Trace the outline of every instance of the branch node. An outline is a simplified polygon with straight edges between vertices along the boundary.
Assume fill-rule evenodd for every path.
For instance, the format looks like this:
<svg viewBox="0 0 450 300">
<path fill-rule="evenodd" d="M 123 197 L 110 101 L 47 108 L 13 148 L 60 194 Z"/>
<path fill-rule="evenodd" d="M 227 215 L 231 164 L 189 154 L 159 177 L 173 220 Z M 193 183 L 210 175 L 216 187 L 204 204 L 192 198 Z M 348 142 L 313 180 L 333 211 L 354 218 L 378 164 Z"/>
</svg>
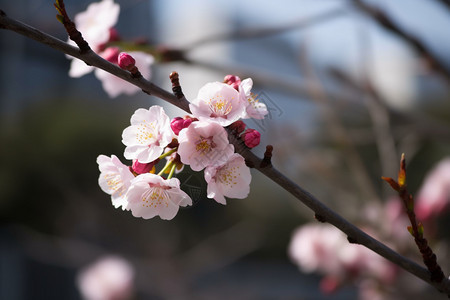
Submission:
<svg viewBox="0 0 450 300">
<path fill-rule="evenodd" d="M 265 151 L 263 160 L 261 161 L 260 166 L 262 168 L 264 168 L 270 165 L 271 165 L 271 160 L 272 156 L 273 146 L 271 145 L 267 145 L 266 147 L 266 151 Z"/>
<path fill-rule="evenodd" d="M 349 243 L 354 244 L 359 244 L 358 241 L 354 238 L 350 236 L 347 236 L 347 239 Z"/>
<path fill-rule="evenodd" d="M 80 54 L 88 53 L 91 49 L 88 43 L 84 39 L 81 34 L 77 29 L 75 24 L 69 17 L 66 11 L 65 6 L 63 0 L 57 0 L 54 5 L 57 10 L 61 15 L 57 15 L 58 20 L 62 21 L 63 24 L 68 34 L 70 39 L 76 43 L 80 50 Z"/>
<path fill-rule="evenodd" d="M 326 221 L 325 217 L 324 217 L 321 215 L 317 213 L 315 215 L 315 219 L 320 222 L 323 223 L 327 222 Z"/>
<path fill-rule="evenodd" d="M 179 82 L 179 74 L 175 71 L 173 71 L 169 76 L 170 79 L 172 84 L 172 89 L 173 93 L 178 99 L 182 99 L 184 96 L 182 89 Z"/>
</svg>

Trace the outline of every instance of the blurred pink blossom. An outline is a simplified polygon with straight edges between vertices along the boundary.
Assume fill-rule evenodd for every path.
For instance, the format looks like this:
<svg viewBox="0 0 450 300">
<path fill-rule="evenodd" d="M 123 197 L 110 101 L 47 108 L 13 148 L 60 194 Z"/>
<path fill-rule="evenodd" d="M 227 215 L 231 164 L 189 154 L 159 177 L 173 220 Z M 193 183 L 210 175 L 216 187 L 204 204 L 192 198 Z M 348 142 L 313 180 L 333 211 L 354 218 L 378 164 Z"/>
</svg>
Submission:
<svg viewBox="0 0 450 300">
<path fill-rule="evenodd" d="M 329 224 L 307 224 L 297 229 L 294 233 L 291 240 L 288 251 L 290 257 L 294 263 L 298 265 L 301 270 L 305 272 L 316 272 L 326 275 L 321 285 L 325 292 L 330 292 L 345 281 L 360 278 L 372 278 L 385 283 L 390 283 L 395 280 L 396 272 L 396 268 L 390 263 L 379 255 L 364 247 L 356 244 L 350 244 L 344 234 Z"/>
<path fill-rule="evenodd" d="M 450 158 L 447 158 L 440 161 L 427 175 L 422 186 L 419 191 L 416 199 L 415 212 L 420 221 L 425 221 L 444 212 L 449 207 L 450 197 Z"/>
<path fill-rule="evenodd" d="M 132 298 L 134 281 L 134 270 L 131 264 L 126 260 L 120 257 L 114 256 L 106 256 L 87 266 L 80 271 L 77 277 L 77 284 L 83 299 L 90 300 L 123 300 Z"/>
</svg>

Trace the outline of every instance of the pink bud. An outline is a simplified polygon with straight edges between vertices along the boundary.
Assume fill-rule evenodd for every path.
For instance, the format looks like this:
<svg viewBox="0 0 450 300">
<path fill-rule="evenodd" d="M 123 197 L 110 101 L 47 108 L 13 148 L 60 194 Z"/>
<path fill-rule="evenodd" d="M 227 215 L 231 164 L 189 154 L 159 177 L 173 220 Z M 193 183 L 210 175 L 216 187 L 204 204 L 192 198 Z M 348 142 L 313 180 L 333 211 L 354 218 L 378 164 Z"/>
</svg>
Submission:
<svg viewBox="0 0 450 300">
<path fill-rule="evenodd" d="M 118 56 L 118 64 L 120 67 L 121 68 L 128 71 L 132 69 L 135 65 L 135 60 L 132 56 L 127 53 L 123 52 L 121 52 Z"/>
<path fill-rule="evenodd" d="M 245 130 L 246 126 L 246 125 L 243 121 L 239 120 L 238 120 L 228 126 L 228 128 L 229 128 L 234 131 L 237 135 L 241 133 Z"/>
<path fill-rule="evenodd" d="M 141 174 L 150 172 L 155 165 L 159 162 L 159 158 L 154 161 L 149 163 L 141 163 L 137 161 L 139 160 L 134 160 L 131 168 L 134 173 Z"/>
<path fill-rule="evenodd" d="M 260 134 L 257 130 L 253 129 L 247 129 L 241 136 L 244 141 L 246 146 L 250 148 L 256 147 L 260 142 Z"/>
<path fill-rule="evenodd" d="M 175 117 L 171 122 L 171 128 L 175 134 L 176 135 L 178 135 L 181 130 L 188 127 L 194 120 L 195 119 L 189 118 L 184 119 L 180 117 Z"/>
<path fill-rule="evenodd" d="M 112 63 L 117 64 L 118 60 L 118 57 L 120 52 L 119 48 L 115 47 L 107 47 L 101 54 L 101 56 L 106 60 Z"/>
<path fill-rule="evenodd" d="M 232 75 L 226 75 L 224 78 L 224 83 L 230 85 L 237 90 L 239 90 L 239 86 L 241 82 L 241 80 L 238 76 Z"/>
</svg>

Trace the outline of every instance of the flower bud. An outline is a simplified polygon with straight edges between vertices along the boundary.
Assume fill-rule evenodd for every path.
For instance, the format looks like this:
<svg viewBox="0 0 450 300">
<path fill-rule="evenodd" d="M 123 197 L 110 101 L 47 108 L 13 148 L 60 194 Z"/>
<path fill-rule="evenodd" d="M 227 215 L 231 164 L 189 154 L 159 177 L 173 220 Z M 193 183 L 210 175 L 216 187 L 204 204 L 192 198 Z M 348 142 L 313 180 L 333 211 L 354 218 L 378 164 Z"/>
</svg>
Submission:
<svg viewBox="0 0 450 300">
<path fill-rule="evenodd" d="M 178 135 L 181 130 L 188 127 L 194 120 L 195 119 L 189 118 L 184 119 L 180 117 L 176 117 L 171 121 L 171 125 L 170 123 L 171 128 L 175 134 L 176 135 Z"/>
<path fill-rule="evenodd" d="M 127 53 L 123 52 L 121 52 L 118 56 L 118 64 L 122 69 L 130 71 L 135 65 L 135 60 L 132 56 Z"/>
<path fill-rule="evenodd" d="M 234 131 L 236 135 L 238 135 L 244 131 L 246 127 L 246 125 L 243 121 L 239 120 L 238 120 L 228 126 L 228 128 Z"/>
<path fill-rule="evenodd" d="M 260 134 L 257 130 L 253 129 L 247 129 L 241 136 L 244 141 L 246 146 L 250 148 L 256 147 L 260 142 Z"/>
<path fill-rule="evenodd" d="M 139 174 L 149 173 L 153 168 L 159 161 L 159 159 L 156 159 L 156 160 L 149 163 L 141 163 L 137 160 L 134 160 L 131 168 L 134 173 Z"/>
<path fill-rule="evenodd" d="M 115 47 L 108 47 L 102 52 L 101 56 L 106 60 L 114 64 L 117 64 L 118 60 L 118 57 L 120 52 L 119 48 Z"/>
<path fill-rule="evenodd" d="M 224 83 L 225 83 L 233 87 L 234 89 L 239 90 L 239 86 L 241 82 L 241 80 L 238 76 L 232 75 L 226 75 L 224 78 Z"/>
</svg>

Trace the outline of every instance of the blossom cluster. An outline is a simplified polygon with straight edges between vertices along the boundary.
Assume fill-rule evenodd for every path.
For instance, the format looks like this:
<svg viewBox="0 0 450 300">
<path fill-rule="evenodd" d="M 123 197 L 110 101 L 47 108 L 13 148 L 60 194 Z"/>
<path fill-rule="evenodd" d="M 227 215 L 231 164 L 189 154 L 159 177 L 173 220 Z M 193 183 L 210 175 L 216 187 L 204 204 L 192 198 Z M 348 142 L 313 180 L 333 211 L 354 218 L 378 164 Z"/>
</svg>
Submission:
<svg viewBox="0 0 450 300">
<path fill-rule="evenodd" d="M 77 14 L 74 18 L 74 22 L 78 30 L 83 33 L 83 38 L 88 42 L 92 50 L 111 63 L 118 64 L 118 58 L 121 51 L 126 49 L 121 49 L 121 38 L 114 27 L 117 22 L 120 10 L 120 6 L 112 0 L 102 0 L 102 1 L 90 4 L 86 11 Z M 110 97 L 115 97 L 123 93 L 129 95 L 139 92 L 139 88 L 111 74 L 100 69 L 96 69 L 75 58 L 68 56 L 67 57 L 72 60 L 69 72 L 69 76 L 77 78 L 94 71 L 95 75 L 102 83 L 103 88 Z M 139 51 L 128 52 L 135 58 L 137 67 L 145 78 L 150 79 L 151 73 L 150 67 L 154 61 L 154 57 L 147 53 Z M 68 40 L 69 43 L 75 45 L 74 41 Z"/>
<path fill-rule="evenodd" d="M 161 107 L 156 105 L 146 109 L 140 108 L 131 116 L 131 125 L 123 130 L 122 141 L 125 146 L 124 157 L 132 161 L 131 166 L 124 165 L 116 156 L 100 155 L 97 159 L 100 171 L 99 184 L 103 191 L 111 195 L 113 205 L 132 212 L 133 216 L 147 219 L 156 216 L 168 220 L 174 218 L 180 207 L 192 205 L 192 199 L 180 187 L 180 180 L 172 176 L 183 169 L 184 165 L 189 165 L 193 171 L 204 171 L 204 177 L 207 184 L 207 197 L 213 199 L 219 203 L 226 204 L 226 197 L 242 199 L 248 197 L 251 178 L 250 169 L 246 166 L 244 157 L 234 152 L 234 145 L 229 142 L 228 136 L 229 132 L 241 140 L 247 147 L 252 148 L 259 144 L 261 134 L 253 129 L 246 129 L 246 124 L 240 119 L 253 118 L 263 119 L 267 112 L 266 106 L 255 99 L 255 95 L 251 93 L 252 79 L 240 80 L 238 76 L 228 75 L 223 82 L 208 83 L 199 90 L 197 98 L 190 102 L 191 115 L 170 119 Z M 167 162 L 160 172 L 156 174 L 156 166 L 164 158 Z M 164 179 L 163 174 L 169 174 Z"/>
</svg>

